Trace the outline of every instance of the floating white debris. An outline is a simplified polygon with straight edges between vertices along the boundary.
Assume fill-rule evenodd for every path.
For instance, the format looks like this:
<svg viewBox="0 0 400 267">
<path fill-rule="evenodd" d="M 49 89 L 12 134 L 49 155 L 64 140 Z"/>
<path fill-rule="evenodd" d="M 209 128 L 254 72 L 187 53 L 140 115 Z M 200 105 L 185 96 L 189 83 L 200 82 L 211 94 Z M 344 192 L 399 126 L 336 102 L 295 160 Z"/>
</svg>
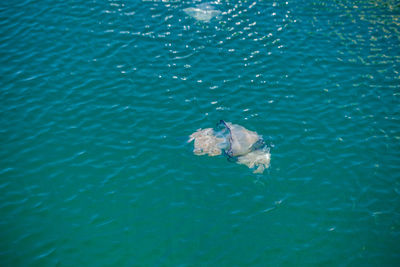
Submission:
<svg viewBox="0 0 400 267">
<path fill-rule="evenodd" d="M 223 122 L 225 127 L 229 130 L 229 136 L 230 146 L 227 150 L 228 155 L 234 157 L 232 156 L 237 156 L 244 155 L 248 153 L 252 150 L 253 145 L 261 138 L 256 132 L 250 131 L 240 125 L 234 124 L 227 122 Z"/>
<path fill-rule="evenodd" d="M 270 156 L 269 149 L 264 149 L 260 150 L 256 150 L 248 153 L 248 154 L 238 157 L 238 164 L 242 164 L 252 169 L 253 168 L 257 167 L 254 171 L 254 173 L 263 173 L 264 170 L 269 167 L 270 161 Z"/>
<path fill-rule="evenodd" d="M 191 135 L 190 136 L 188 142 L 195 141 L 194 144 L 194 148 L 193 152 L 197 155 L 202 155 L 207 154 L 210 156 L 214 156 L 222 154 L 221 147 L 224 144 L 225 140 L 224 138 L 220 138 L 216 136 L 213 129 L 211 128 L 207 128 L 205 129 L 199 129 Z"/>
<path fill-rule="evenodd" d="M 238 164 L 245 165 L 251 169 L 255 168 L 254 173 L 263 173 L 264 170 L 269 167 L 270 161 L 270 155 L 269 148 L 265 146 L 261 136 L 255 132 L 248 130 L 242 126 L 221 120 L 216 131 L 212 128 L 200 129 L 190 135 L 188 142 L 194 141 L 194 154 L 199 155 L 205 155 L 214 156 L 221 155 L 223 150 L 229 158 L 234 158 Z"/>
</svg>

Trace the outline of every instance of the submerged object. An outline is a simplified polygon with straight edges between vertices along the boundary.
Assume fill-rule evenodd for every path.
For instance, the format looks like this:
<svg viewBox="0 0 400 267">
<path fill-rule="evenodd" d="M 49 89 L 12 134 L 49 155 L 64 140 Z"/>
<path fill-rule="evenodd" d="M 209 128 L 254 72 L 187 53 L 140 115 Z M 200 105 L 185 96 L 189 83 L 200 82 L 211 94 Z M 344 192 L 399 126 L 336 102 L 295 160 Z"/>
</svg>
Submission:
<svg viewBox="0 0 400 267">
<path fill-rule="evenodd" d="M 213 128 L 199 129 L 189 136 L 188 144 L 194 140 L 194 154 L 199 155 L 206 155 L 213 156 L 222 155 L 222 150 L 229 159 L 235 159 L 238 164 L 244 165 L 252 169 L 255 168 L 254 173 L 263 173 L 264 170 L 269 167 L 270 161 L 270 153 L 268 148 L 260 135 L 253 131 L 251 131 L 242 126 L 221 120 L 217 125 L 217 129 L 215 131 Z"/>
<path fill-rule="evenodd" d="M 186 14 L 195 19 L 199 21 L 205 22 L 209 22 L 212 19 L 220 14 L 222 12 L 213 8 L 213 6 L 207 3 L 203 3 L 196 6 L 197 7 L 192 7 L 186 8 L 183 10 Z"/>
</svg>

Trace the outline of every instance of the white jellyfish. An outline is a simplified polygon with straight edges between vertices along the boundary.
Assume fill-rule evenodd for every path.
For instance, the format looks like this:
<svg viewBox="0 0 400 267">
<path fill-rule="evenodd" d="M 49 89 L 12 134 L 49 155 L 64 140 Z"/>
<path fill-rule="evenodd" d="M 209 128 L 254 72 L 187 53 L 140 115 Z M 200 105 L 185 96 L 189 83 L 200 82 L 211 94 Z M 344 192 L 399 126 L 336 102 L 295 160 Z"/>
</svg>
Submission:
<svg viewBox="0 0 400 267">
<path fill-rule="evenodd" d="M 265 146 L 262 137 L 255 132 L 248 130 L 242 126 L 221 120 L 216 131 L 212 128 L 200 129 L 190 135 L 188 142 L 192 142 L 194 139 L 194 154 L 199 155 L 205 155 L 214 156 L 221 155 L 223 150 L 229 158 L 234 158 L 238 164 L 245 165 L 251 169 L 255 168 L 254 173 L 263 173 L 264 170 L 269 167 L 270 161 L 270 155 L 269 148 Z"/>
<path fill-rule="evenodd" d="M 221 12 L 208 3 L 203 3 L 193 7 L 185 8 L 183 11 L 188 15 L 197 20 L 203 22 L 208 22 L 215 17 L 217 17 Z"/>
</svg>

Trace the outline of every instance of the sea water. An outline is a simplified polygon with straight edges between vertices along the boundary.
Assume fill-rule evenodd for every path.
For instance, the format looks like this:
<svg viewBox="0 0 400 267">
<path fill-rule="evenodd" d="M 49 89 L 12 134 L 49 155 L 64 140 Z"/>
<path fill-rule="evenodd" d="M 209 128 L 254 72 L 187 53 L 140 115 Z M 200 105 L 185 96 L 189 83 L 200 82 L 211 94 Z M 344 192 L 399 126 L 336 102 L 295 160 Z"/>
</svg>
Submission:
<svg viewBox="0 0 400 267">
<path fill-rule="evenodd" d="M 335 1 L 331 0 L 285 1 L 252 0 L 206 2 L 208 6 L 221 12 L 209 20 L 200 21 L 184 12 L 185 8 L 194 8 L 205 1 L 163 1 L 159 0 L 83 1 L 16 0 L 0 2 L 0 111 L 0 266 L 394 266 L 400 264 L 400 8 L 397 0 Z M 197 156 L 192 153 L 193 145 L 187 144 L 188 136 L 199 128 L 213 127 L 222 119 L 240 125 L 263 136 L 271 154 L 271 165 L 262 175 L 253 173 L 245 166 L 232 163 L 224 157 Z"/>
</svg>

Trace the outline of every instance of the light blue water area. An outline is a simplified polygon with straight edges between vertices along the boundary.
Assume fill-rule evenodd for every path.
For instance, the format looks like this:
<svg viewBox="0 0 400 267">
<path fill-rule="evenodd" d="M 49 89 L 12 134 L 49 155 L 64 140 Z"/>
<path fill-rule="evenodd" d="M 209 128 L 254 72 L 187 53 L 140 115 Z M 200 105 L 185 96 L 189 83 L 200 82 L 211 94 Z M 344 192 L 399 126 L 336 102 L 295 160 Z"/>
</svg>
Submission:
<svg viewBox="0 0 400 267">
<path fill-rule="evenodd" d="M 183 10 L 205 3 L 200 1 L 47 1 L 18 0 L 0 2 L 0 266 L 360 266 L 394 266 L 400 264 L 400 7 L 396 0 L 220 1 L 207 3 L 220 13 L 209 21 L 199 21 Z M 188 136 L 199 128 L 213 127 L 222 119 L 241 125 L 262 135 L 271 150 L 271 167 L 262 174 L 254 174 L 245 166 L 230 162 L 224 157 L 195 156 L 192 144 L 186 144 Z"/>
</svg>

